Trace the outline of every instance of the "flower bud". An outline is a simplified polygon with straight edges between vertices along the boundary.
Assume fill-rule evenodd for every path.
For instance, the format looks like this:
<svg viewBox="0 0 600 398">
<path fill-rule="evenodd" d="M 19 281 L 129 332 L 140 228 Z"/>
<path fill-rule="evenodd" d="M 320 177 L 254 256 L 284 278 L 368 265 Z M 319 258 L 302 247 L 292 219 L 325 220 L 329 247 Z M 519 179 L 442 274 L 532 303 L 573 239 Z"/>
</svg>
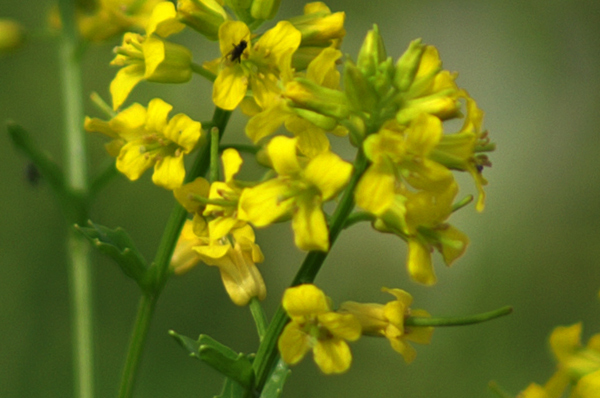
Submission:
<svg viewBox="0 0 600 398">
<path fill-rule="evenodd" d="M 192 57 L 191 53 L 186 47 L 176 44 L 164 41 L 155 37 L 149 37 L 142 43 L 146 66 L 145 73 L 146 80 L 155 82 L 166 83 L 183 83 L 189 81 L 192 75 L 191 65 Z"/>
<path fill-rule="evenodd" d="M 420 39 L 416 39 L 411 42 L 408 48 L 398 60 L 396 64 L 396 71 L 394 79 L 394 82 L 399 91 L 406 91 L 412 85 L 416 74 L 419 68 L 425 48 Z"/>
<path fill-rule="evenodd" d="M 318 2 L 305 4 L 304 15 L 291 18 L 289 20 L 302 34 L 302 38 L 301 47 L 309 46 L 326 47 L 330 46 L 334 41 L 342 39 L 346 33 L 344 28 L 345 14 L 344 12 L 331 13 L 330 9 L 323 3 Z"/>
<path fill-rule="evenodd" d="M 210 40 L 214 41 L 218 40 L 218 31 L 221 24 L 228 19 L 226 12 L 218 1 L 214 0 L 178 0 L 177 9 L 177 13 L 180 20 L 187 25 L 202 34 Z"/>
<path fill-rule="evenodd" d="M 376 93 L 365 76 L 361 72 L 359 68 L 351 61 L 347 60 L 345 64 L 344 73 L 344 86 L 347 97 L 352 107 L 359 112 L 373 113 L 377 111 L 378 98 Z"/>
<path fill-rule="evenodd" d="M 284 96 L 291 100 L 294 107 L 307 109 L 324 115 L 339 119 L 345 119 L 350 114 L 350 107 L 346 95 L 342 92 L 321 86 L 307 79 L 299 78 L 286 85 Z"/>
<path fill-rule="evenodd" d="M 386 60 L 387 55 L 383 41 L 379 33 L 377 25 L 374 25 L 373 29 L 368 32 L 359 52 L 357 62 L 357 66 L 365 76 L 371 76 L 375 74 L 379 64 Z"/>
<path fill-rule="evenodd" d="M 269 20 L 275 17 L 278 11 L 281 1 L 282 0 L 254 0 L 251 7 L 251 13 L 252 17 L 258 20 Z"/>
</svg>

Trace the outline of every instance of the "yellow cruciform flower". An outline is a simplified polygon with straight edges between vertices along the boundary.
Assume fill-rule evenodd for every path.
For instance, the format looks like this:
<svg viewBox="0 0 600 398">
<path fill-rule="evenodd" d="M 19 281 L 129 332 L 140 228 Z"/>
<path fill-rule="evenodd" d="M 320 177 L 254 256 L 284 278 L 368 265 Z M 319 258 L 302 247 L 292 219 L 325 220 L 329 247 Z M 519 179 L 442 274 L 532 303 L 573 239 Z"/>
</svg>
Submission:
<svg viewBox="0 0 600 398">
<path fill-rule="evenodd" d="M 412 362 L 416 355 L 415 349 L 405 341 L 412 341 L 421 344 L 429 344 L 433 331 L 433 327 L 404 327 L 405 318 L 409 316 L 428 317 L 429 315 L 426 311 L 420 310 L 411 311 L 410 306 L 412 302 L 412 296 L 404 290 L 383 288 L 382 291 L 390 293 L 396 297 L 395 301 L 388 302 L 387 304 L 347 302 L 342 303 L 340 307 L 340 312 L 346 312 L 354 315 L 361 325 L 363 335 L 385 336 L 390 342 L 393 349 L 402 355 L 407 363 Z"/>
<path fill-rule="evenodd" d="M 250 222 L 259 227 L 266 226 L 274 222 L 292 217 L 292 225 L 295 235 L 295 245 L 303 250 L 314 250 L 327 251 L 329 247 L 328 229 L 322 207 L 323 203 L 333 199 L 348 182 L 352 171 L 352 165 L 330 152 L 324 152 L 311 159 L 300 157 L 296 154 L 296 139 L 278 136 L 267 145 L 267 152 L 278 177 L 251 188 L 244 189 L 239 202 L 239 218 Z"/>
<path fill-rule="evenodd" d="M 263 300 L 266 296 L 266 287 L 263 279 L 255 264 L 263 261 L 264 257 L 259 246 L 255 243 L 255 234 L 250 225 L 245 226 L 231 230 L 229 235 L 215 241 L 207 237 L 203 239 L 203 244 L 193 248 L 199 255 L 202 261 L 209 266 L 218 266 L 223 283 L 230 298 L 236 305 L 244 306 L 254 297 Z"/>
<path fill-rule="evenodd" d="M 477 211 L 483 211 L 485 200 L 485 193 L 482 187 L 488 183 L 482 174 L 483 166 L 492 166 L 486 155 L 477 153 L 485 148 L 489 144 L 489 140 L 487 132 L 482 130 L 483 111 L 480 110 L 474 100 L 468 96 L 465 91 L 465 97 L 467 108 L 467 115 L 460 131 L 454 134 L 444 134 L 431 152 L 431 158 L 449 168 L 469 172 L 475 181 L 478 192 Z"/>
<path fill-rule="evenodd" d="M 355 341 L 361 336 L 361 325 L 352 314 L 342 314 L 331 311 L 329 300 L 322 291 L 312 284 L 304 284 L 295 287 L 286 289 L 282 302 L 283 307 L 291 319 L 283 331 L 278 341 L 278 347 L 283 360 L 289 364 L 295 364 L 302 360 L 308 350 L 312 349 L 315 362 L 324 373 L 328 374 L 345 372 L 349 369 L 352 359 L 350 349 L 346 341 Z"/>
<path fill-rule="evenodd" d="M 213 86 L 213 102 L 222 109 L 231 110 L 235 109 L 243 99 L 249 86 L 257 103 L 262 106 L 265 99 L 270 93 L 280 91 L 278 84 L 281 74 L 291 74 L 291 57 L 301 42 L 301 34 L 289 22 L 281 21 L 273 28 L 264 33 L 256 43 L 252 45 L 250 29 L 242 21 L 226 21 L 219 27 L 219 41 L 223 62 Z"/>
<path fill-rule="evenodd" d="M 115 139 L 109 149 L 111 155 L 117 155 L 116 168 L 131 180 L 136 180 L 149 168 L 154 166 L 154 171 L 152 179 L 155 184 L 171 190 L 180 186 L 185 178 L 184 155 L 190 153 L 197 145 L 201 137 L 201 124 L 194 121 L 186 115 L 181 113 L 174 116 L 168 121 L 168 115 L 173 107 L 159 98 L 151 100 L 147 109 L 136 103 L 121 112 L 108 122 L 93 118 L 86 117 L 85 124 L 86 130 L 104 133 Z"/>
<path fill-rule="evenodd" d="M 133 33 L 125 33 L 123 40 L 123 44 L 115 49 L 117 55 L 110 64 L 122 67 L 109 86 L 112 97 L 113 109 L 118 109 L 135 86 L 142 80 L 165 83 L 183 83 L 189 81 L 192 75 L 191 66 L 192 54 L 186 47 L 165 41 L 157 36 L 166 37 L 183 29 L 186 26 L 176 19 L 176 12 L 173 4 L 165 1 L 158 4 L 154 9 L 151 18 L 148 22 L 145 36 Z"/>
</svg>

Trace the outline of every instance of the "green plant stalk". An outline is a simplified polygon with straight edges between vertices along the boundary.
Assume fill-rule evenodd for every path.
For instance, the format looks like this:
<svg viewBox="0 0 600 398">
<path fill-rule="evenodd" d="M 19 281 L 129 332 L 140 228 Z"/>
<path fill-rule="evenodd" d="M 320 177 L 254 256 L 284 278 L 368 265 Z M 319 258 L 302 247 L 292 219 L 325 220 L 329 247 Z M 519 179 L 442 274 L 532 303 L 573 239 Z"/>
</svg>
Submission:
<svg viewBox="0 0 600 398">
<path fill-rule="evenodd" d="M 152 281 L 140 300 L 136 319 L 129 346 L 120 386 L 119 393 L 119 398 L 128 398 L 132 396 L 136 377 L 156 303 L 165 285 L 169 275 L 169 264 L 183 225 L 187 216 L 187 212 L 179 203 L 175 203 L 161 239 L 151 270 Z M 210 141 L 207 139 L 196 159 L 191 171 L 186 174 L 186 182 L 193 181 L 197 176 L 205 175 L 209 168 L 210 162 Z M 221 139 L 232 112 L 216 108 L 211 123 L 219 132 L 219 140 Z"/>
<path fill-rule="evenodd" d="M 74 1 L 60 0 L 59 5 L 63 29 L 59 42 L 59 64 L 63 103 L 65 155 L 65 189 L 72 205 L 71 211 L 65 213 L 68 224 L 83 223 L 88 219 L 88 195 L 89 195 L 85 133 L 83 129 L 83 116 L 82 79 L 80 59 L 78 52 L 79 39 L 76 27 Z M 67 237 L 67 249 L 69 273 L 69 290 L 71 306 L 71 317 L 73 340 L 73 351 L 75 387 L 75 396 L 82 398 L 94 398 L 94 355 L 93 320 L 91 260 L 89 246 L 84 237 L 70 228 Z"/>
<path fill-rule="evenodd" d="M 264 338 L 258 350 L 253 364 L 256 376 L 255 391 L 259 396 L 277 359 L 277 340 L 288 320 L 286 312 L 280 305 L 269 325 Z M 354 191 L 360 178 L 367 168 L 368 163 L 363 153 L 359 151 L 354 165 L 355 170 L 348 185 L 345 190 L 343 195 L 332 216 L 329 230 L 330 250 L 345 225 L 347 219 L 354 207 Z M 290 286 L 294 286 L 305 283 L 312 283 L 315 278 L 329 252 L 311 251 L 306 257 Z"/>
<path fill-rule="evenodd" d="M 405 319 L 404 324 L 406 326 L 429 327 L 437 327 L 460 326 L 485 322 L 502 316 L 509 315 L 514 310 L 509 305 L 495 310 L 470 316 L 452 317 L 440 317 L 436 318 L 418 317 L 409 317 Z"/>
</svg>

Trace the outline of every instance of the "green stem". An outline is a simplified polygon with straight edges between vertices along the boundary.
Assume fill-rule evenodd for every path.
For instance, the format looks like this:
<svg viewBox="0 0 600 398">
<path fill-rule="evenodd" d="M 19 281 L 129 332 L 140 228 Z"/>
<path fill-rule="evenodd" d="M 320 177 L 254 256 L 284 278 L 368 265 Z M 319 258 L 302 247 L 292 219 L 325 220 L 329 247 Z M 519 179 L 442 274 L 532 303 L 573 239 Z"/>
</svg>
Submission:
<svg viewBox="0 0 600 398">
<path fill-rule="evenodd" d="M 250 310 L 254 320 L 257 330 L 260 341 L 262 341 L 264 337 L 267 327 L 267 321 L 266 316 L 260 304 L 259 300 L 254 296 L 249 303 Z"/>
<path fill-rule="evenodd" d="M 122 381 L 119 392 L 119 397 L 132 397 L 133 390 L 142 352 L 144 347 L 156 303 L 158 296 L 152 296 L 144 294 L 141 299 L 138 307 L 138 311 L 136 321 L 129 346 L 128 359 L 125 366 L 122 377 Z M 129 358 L 134 358 L 138 360 L 129 360 Z"/>
<path fill-rule="evenodd" d="M 155 305 L 170 274 L 169 269 L 170 261 L 181 230 L 187 216 L 187 212 L 179 203 L 175 203 L 162 237 L 151 269 L 149 273 L 151 280 L 139 306 L 135 324 L 129 347 L 126 361 L 122 377 L 119 398 L 128 398 L 132 396 L 135 378 L 152 318 Z M 193 181 L 197 176 L 205 175 L 209 167 L 210 153 L 210 141 L 199 152 L 191 171 L 186 174 L 186 182 Z M 212 120 L 212 124 L 219 130 L 219 141 L 224 132 L 232 112 L 216 108 Z"/>
<path fill-rule="evenodd" d="M 277 359 L 277 340 L 288 319 L 286 312 L 280 305 L 268 328 L 263 341 L 260 345 L 253 363 L 256 376 L 255 389 L 257 393 L 261 392 Z M 343 228 L 347 219 L 354 207 L 354 190 L 360 178 L 366 169 L 368 163 L 363 153 L 359 150 L 355 164 L 355 171 L 331 219 L 331 224 L 329 230 L 330 250 Z M 312 283 L 329 252 L 312 251 L 309 252 L 291 284 L 293 286 L 305 283 Z"/>
<path fill-rule="evenodd" d="M 79 42 L 75 18 L 75 3 L 71 0 L 59 0 L 59 7 L 63 29 L 59 44 L 59 65 L 63 104 L 65 155 L 65 188 L 71 200 L 72 209 L 65 214 L 68 224 L 83 223 L 88 219 L 88 197 L 89 193 L 86 148 L 86 138 L 83 128 L 82 74 L 78 49 Z M 94 359 L 92 295 L 91 289 L 92 279 L 88 244 L 83 236 L 70 229 L 67 238 L 69 273 L 69 290 L 71 305 L 75 383 L 75 396 L 82 398 L 94 398 Z"/>
<path fill-rule="evenodd" d="M 210 131 L 210 164 L 209 181 L 212 183 L 219 180 L 219 169 L 218 165 L 219 161 L 219 132 L 217 128 L 212 128 Z"/>
<path fill-rule="evenodd" d="M 513 309 L 509 305 L 495 310 L 484 313 L 469 316 L 455 317 L 425 318 L 427 317 L 408 317 L 404 323 L 407 326 L 428 327 L 426 326 L 436 327 L 459 326 L 480 323 L 488 321 L 512 313 Z"/>
<path fill-rule="evenodd" d="M 193 63 L 191 65 L 191 69 L 193 72 L 202 76 L 213 83 L 216 79 L 216 75 L 211 72 L 200 65 Z"/>
<path fill-rule="evenodd" d="M 362 222 L 371 222 L 375 221 L 376 217 L 373 215 L 369 213 L 365 212 L 356 212 L 348 216 L 344 225 L 344 229 L 346 229 L 357 223 Z"/>
</svg>

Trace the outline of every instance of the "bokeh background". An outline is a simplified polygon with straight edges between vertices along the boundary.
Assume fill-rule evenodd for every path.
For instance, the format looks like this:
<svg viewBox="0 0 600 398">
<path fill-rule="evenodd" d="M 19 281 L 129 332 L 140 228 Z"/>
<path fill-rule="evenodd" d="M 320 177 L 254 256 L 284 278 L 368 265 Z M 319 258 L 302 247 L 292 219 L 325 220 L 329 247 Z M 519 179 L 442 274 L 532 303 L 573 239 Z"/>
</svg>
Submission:
<svg viewBox="0 0 600 398">
<path fill-rule="evenodd" d="M 512 304 L 515 310 L 511 316 L 480 325 L 436 330 L 431 346 L 419 346 L 417 360 L 408 367 L 384 339 L 363 339 L 352 346 L 355 362 L 347 375 L 322 376 L 309 358 L 295 368 L 284 392 L 284 397 L 487 397 L 487 382 L 494 380 L 514 394 L 533 381 L 544 383 L 555 367 L 546 343 L 553 326 L 584 321 L 584 339 L 600 329 L 600 127 L 600 2 L 592 0 L 397 1 L 330 0 L 332 11 L 347 11 L 347 34 L 342 51 L 355 56 L 366 31 L 377 22 L 390 55 L 396 59 L 415 37 L 438 47 L 446 69 L 460 72 L 458 81 L 486 112 L 485 124 L 497 146 L 492 167 L 484 172 L 490 181 L 486 211 L 477 215 L 472 206 L 452 217 L 453 223 L 469 235 L 472 243 L 465 256 L 448 270 L 436 257 L 438 285 L 428 289 L 409 281 L 405 269 L 405 245 L 401 240 L 373 232 L 368 225 L 359 225 L 341 235 L 316 282 L 338 303 L 345 300 L 384 302 L 389 298 L 379 290 L 383 286 L 405 288 L 415 296 L 414 305 L 437 315 L 468 315 Z M 46 182 L 31 186 L 25 179 L 26 160 L 11 146 L 4 131 L 0 134 L 2 191 L 0 205 L 0 397 L 72 397 L 68 291 L 64 247 L 65 225 Z M 220 392 L 221 376 L 207 366 L 187 356 L 167 334 L 169 328 L 192 338 L 204 332 L 240 351 L 252 352 L 258 341 L 248 309 L 235 307 L 226 296 L 216 269 L 201 265 L 183 277 L 171 279 L 158 305 L 139 375 L 136 397 L 210 397 Z M 20 20 L 35 37 L 19 52 L 0 58 L 0 120 L 16 119 L 60 162 L 62 157 L 60 92 L 56 43 L 43 32 L 51 1 L 2 0 L 0 15 Z M 94 257 L 97 385 L 98 398 L 115 396 L 138 299 L 137 287 L 100 253 Z M 171 194 L 152 185 L 148 174 L 136 184 L 118 176 L 100 196 L 92 209 L 93 221 L 112 227 L 121 226 L 129 231 L 146 257 L 152 258 L 173 202 Z M 259 232 L 259 241 L 267 257 L 261 268 L 270 291 L 264 306 L 270 315 L 305 255 L 294 248 L 288 223 Z M 187 85 L 140 84 L 129 99 L 144 103 L 158 95 L 199 121 L 211 118 L 210 85 L 197 76 Z M 108 84 L 117 71 L 108 66 L 115 42 L 90 48 L 84 59 L 85 93 L 95 90 L 108 99 Z M 216 46 L 190 31 L 173 39 L 192 48 L 196 62 L 214 58 Z M 104 137 L 89 135 L 90 167 L 95 172 L 106 158 L 102 145 Z M 244 142 L 242 115 L 236 114 L 228 130 L 226 142 Z M 302 2 L 284 1 L 279 16 L 287 17 L 302 13 Z M 462 178 L 464 195 L 473 192 L 470 178 Z M 101 116 L 87 101 L 87 115 Z"/>
</svg>

